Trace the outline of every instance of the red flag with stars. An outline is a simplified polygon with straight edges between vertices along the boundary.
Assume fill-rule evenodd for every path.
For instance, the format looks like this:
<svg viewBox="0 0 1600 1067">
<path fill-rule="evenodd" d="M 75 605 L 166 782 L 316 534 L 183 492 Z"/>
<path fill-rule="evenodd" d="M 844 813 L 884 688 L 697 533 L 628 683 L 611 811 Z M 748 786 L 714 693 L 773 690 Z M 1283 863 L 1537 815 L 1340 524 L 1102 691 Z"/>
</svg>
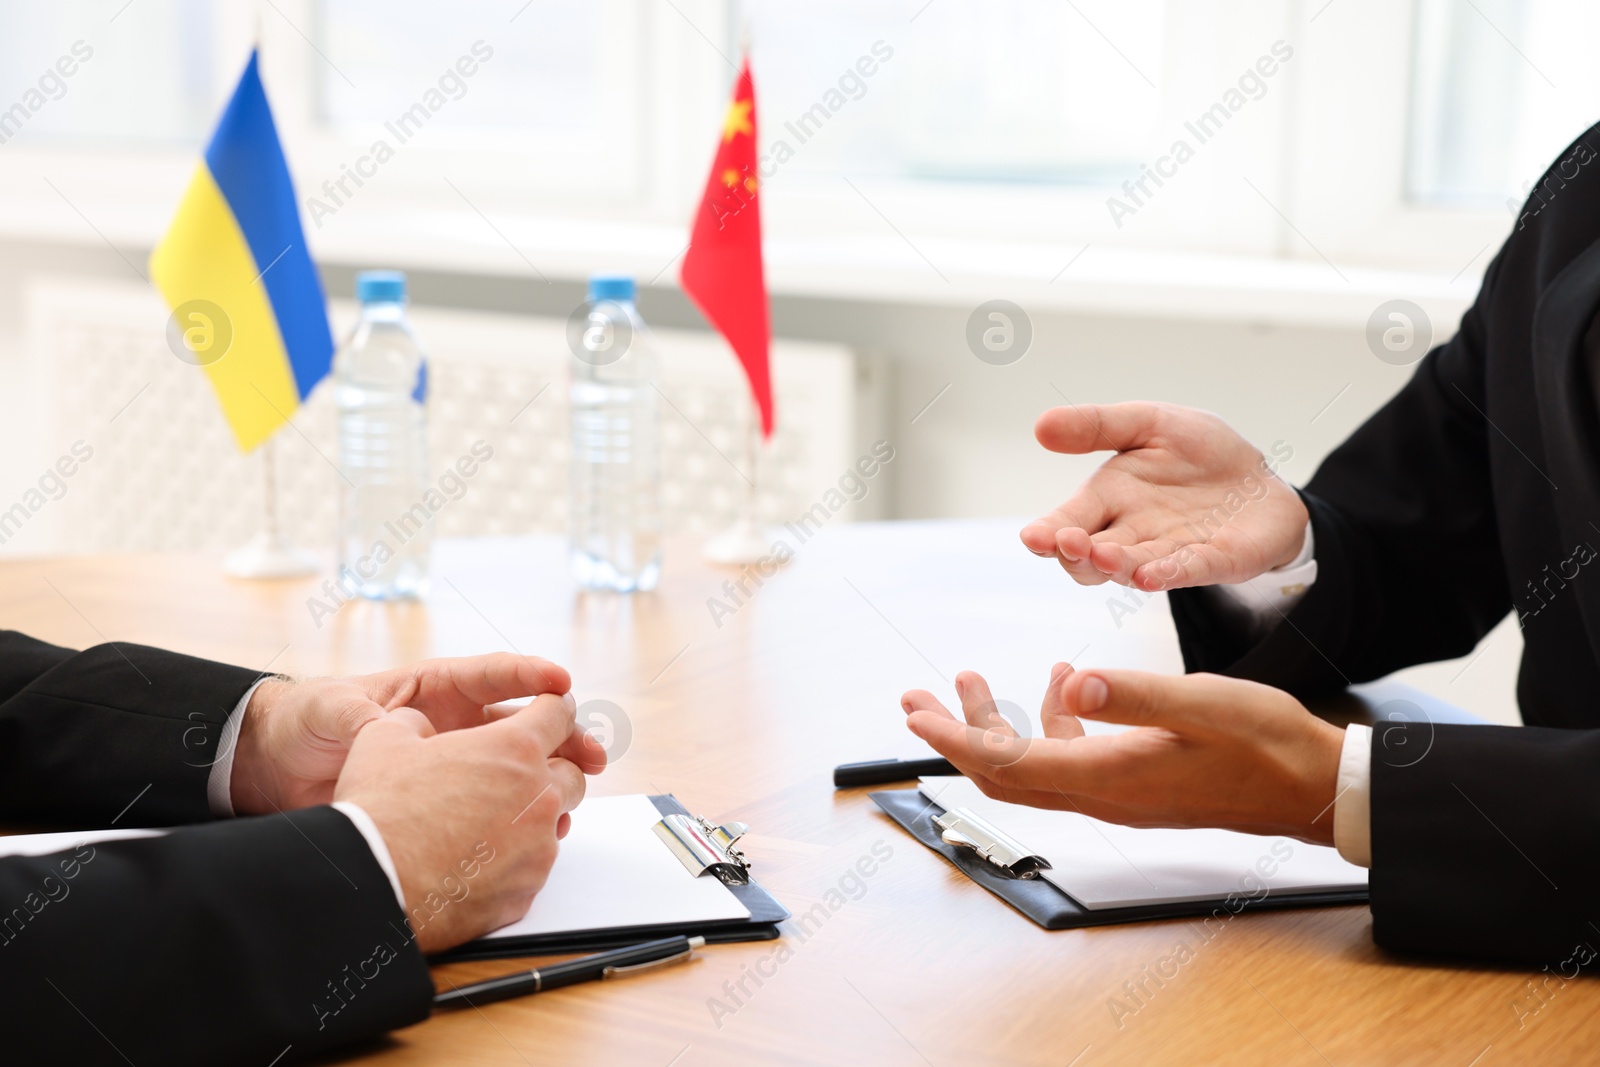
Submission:
<svg viewBox="0 0 1600 1067">
<path fill-rule="evenodd" d="M 723 126 L 717 153 L 695 221 L 681 271 L 681 283 L 686 294 L 729 343 L 745 369 L 761 418 L 763 438 L 771 436 L 775 419 L 769 367 L 770 325 L 761 247 L 755 104 L 748 58 L 742 67 Z"/>
</svg>

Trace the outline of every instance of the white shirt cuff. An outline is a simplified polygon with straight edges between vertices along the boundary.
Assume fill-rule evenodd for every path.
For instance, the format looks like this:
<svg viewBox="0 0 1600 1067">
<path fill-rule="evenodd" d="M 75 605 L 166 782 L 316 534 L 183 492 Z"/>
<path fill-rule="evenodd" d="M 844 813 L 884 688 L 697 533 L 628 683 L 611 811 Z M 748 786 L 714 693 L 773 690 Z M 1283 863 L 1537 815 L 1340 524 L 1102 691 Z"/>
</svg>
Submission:
<svg viewBox="0 0 1600 1067">
<path fill-rule="evenodd" d="M 1308 521 L 1302 547 L 1295 559 L 1285 566 L 1264 573 L 1242 583 L 1217 585 L 1213 588 L 1248 609 L 1259 620 L 1275 621 L 1297 604 L 1317 578 L 1318 571 L 1312 527 Z"/>
<path fill-rule="evenodd" d="M 334 801 L 331 806 L 345 815 L 365 839 L 378 863 L 388 878 L 400 908 L 404 913 L 406 905 L 397 870 L 381 833 L 373 820 L 359 805 L 346 801 Z"/>
<path fill-rule="evenodd" d="M 208 803 L 212 815 L 219 818 L 233 818 L 235 813 L 231 800 L 231 778 L 237 742 L 245 711 L 252 696 L 261 685 L 276 676 L 269 675 L 260 679 L 245 692 L 225 722 L 218 744 L 217 755 L 212 764 L 207 786 Z"/>
<path fill-rule="evenodd" d="M 218 746 L 218 754 L 212 765 L 207 787 L 208 802 L 213 816 L 230 818 L 236 815 L 231 800 L 231 778 L 237 741 L 245 711 L 252 696 L 259 686 L 276 676 L 268 676 L 259 680 L 246 691 L 225 722 Z M 344 800 L 330 805 L 345 815 L 362 835 L 387 878 L 403 912 L 406 906 L 397 870 L 381 833 L 373 820 L 359 805 Z"/>
<path fill-rule="evenodd" d="M 1352 723 L 1347 727 L 1339 764 L 1334 812 L 1334 832 L 1335 846 L 1342 857 L 1350 863 L 1363 867 L 1371 867 L 1370 799 L 1371 795 L 1371 727 Z"/>
</svg>

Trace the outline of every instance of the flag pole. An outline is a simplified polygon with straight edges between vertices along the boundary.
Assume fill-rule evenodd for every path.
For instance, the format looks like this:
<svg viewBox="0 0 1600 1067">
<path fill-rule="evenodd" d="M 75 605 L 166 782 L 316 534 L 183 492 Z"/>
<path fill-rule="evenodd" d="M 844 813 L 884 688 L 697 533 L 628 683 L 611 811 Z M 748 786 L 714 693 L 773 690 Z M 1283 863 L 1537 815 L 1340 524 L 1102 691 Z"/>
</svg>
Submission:
<svg viewBox="0 0 1600 1067">
<path fill-rule="evenodd" d="M 759 502 L 760 463 L 763 440 L 759 407 L 752 394 L 746 407 L 748 415 L 744 436 L 744 469 L 741 473 L 745 484 L 733 525 L 707 542 L 703 550 L 703 557 L 710 562 L 733 565 L 751 564 L 772 555 L 772 540 L 760 525 Z M 750 47 L 750 25 L 749 12 L 744 4 L 739 4 L 739 51 L 742 61 L 748 58 Z"/>
<path fill-rule="evenodd" d="M 264 476 L 264 505 L 261 530 L 244 545 L 228 554 L 223 561 L 224 572 L 235 577 L 254 579 L 269 579 L 297 577 L 313 574 L 319 569 L 315 557 L 293 545 L 282 533 L 279 517 L 275 446 L 274 437 L 269 437 L 260 445 Z"/>
<path fill-rule="evenodd" d="M 736 4 L 741 62 L 735 69 L 734 91 L 700 212 L 696 217 L 680 274 L 685 292 L 729 343 L 737 362 L 743 364 L 750 384 L 745 411 L 749 414 L 742 444 L 743 470 L 734 465 L 744 483 L 733 524 L 706 543 L 701 553 L 708 561 L 728 565 L 749 565 L 774 556 L 773 539 L 761 526 L 759 508 L 760 469 L 765 432 L 771 425 L 770 325 L 760 245 L 759 176 L 756 148 L 755 94 L 749 75 L 750 23 L 748 11 L 743 3 Z M 746 268 L 730 272 L 730 265 Z"/>
<path fill-rule="evenodd" d="M 754 563 L 773 554 L 773 540 L 760 523 L 759 506 L 760 460 L 763 444 L 759 411 L 752 396 L 748 406 L 749 416 L 745 434 L 744 465 L 746 469 L 740 472 L 745 483 L 733 525 L 707 542 L 702 553 L 706 561 L 722 564 L 738 565 Z"/>
</svg>

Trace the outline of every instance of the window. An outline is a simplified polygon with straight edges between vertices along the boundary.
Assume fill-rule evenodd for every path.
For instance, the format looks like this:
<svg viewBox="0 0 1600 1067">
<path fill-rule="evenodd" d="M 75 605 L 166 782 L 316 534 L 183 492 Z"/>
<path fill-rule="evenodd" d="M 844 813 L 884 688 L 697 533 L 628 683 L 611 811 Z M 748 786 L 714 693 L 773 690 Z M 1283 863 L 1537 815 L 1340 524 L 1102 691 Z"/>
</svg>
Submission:
<svg viewBox="0 0 1600 1067">
<path fill-rule="evenodd" d="M 1424 204 L 1481 208 L 1517 208 L 1537 178 L 1566 145 L 1600 116 L 1600 69 L 1593 61 L 1592 42 L 1600 38 L 1600 6 L 1576 0 L 1422 0 L 1417 5 L 1407 189 L 1412 198 Z"/>
<path fill-rule="evenodd" d="M 307 101 L 292 119 L 308 144 L 307 166 L 336 175 L 382 142 L 396 154 L 382 165 L 381 198 L 461 205 L 445 178 L 477 197 L 529 207 L 531 198 L 608 192 L 631 198 L 639 189 L 645 124 L 640 0 L 386 0 L 302 0 L 308 6 L 306 35 L 316 46 L 292 39 L 281 42 L 277 69 L 309 90 Z"/>
<path fill-rule="evenodd" d="M 965 181 L 1114 186 L 1139 168 L 1159 119 L 1164 4 L 1159 0 L 1081 0 L 1076 6 L 1055 0 L 938 0 L 909 20 L 907 3 L 882 0 L 813 0 L 804 4 L 761 0 L 750 5 L 752 37 L 767 148 L 784 139 L 795 149 L 793 173 Z M 822 124 L 804 120 L 832 92 L 846 100 Z"/>
<path fill-rule="evenodd" d="M 1288 99 L 1286 75 L 1264 80 L 1252 70 L 1283 36 L 1286 4 L 1206 0 L 933 0 L 929 3 L 829 0 L 799 5 L 773 0 L 751 0 L 752 46 L 768 151 L 785 139 L 795 153 L 769 180 L 774 232 L 808 240 L 920 234 L 934 240 L 1182 247 L 1263 254 L 1273 252 L 1274 226 L 1240 176 L 1247 171 L 1274 196 Z M 855 94 L 826 102 L 856 62 L 880 45 L 893 54 Z M 1226 134 L 1202 146 L 1183 125 L 1232 96 L 1244 103 L 1224 110 Z M 816 113 L 821 102 L 834 114 L 821 130 L 801 130 L 797 116 Z M 1173 159 L 1176 142 L 1187 139 L 1182 173 Z M 1229 217 L 1237 204 L 1248 208 L 1241 222 Z M 960 251 L 923 256 L 948 262 Z M 1146 176 L 1159 166 L 1171 182 Z M 1249 82 L 1248 96 L 1239 95 L 1241 77 Z"/>
<path fill-rule="evenodd" d="M 502 2 L 479 0 L 388 0 L 378 14 L 370 0 L 319 0 L 315 38 L 330 61 L 316 65 L 317 118 L 333 131 L 361 136 L 394 116 L 444 77 L 446 104 L 429 123 L 430 129 L 449 131 L 451 140 L 465 145 L 484 138 L 570 138 L 596 126 L 603 117 L 599 106 L 601 66 L 595 60 L 601 42 L 599 8 L 585 0 L 541 0 L 520 11 Z M 465 54 L 475 75 L 464 78 L 453 66 Z M 478 67 L 493 88 L 471 93 Z"/>
<path fill-rule="evenodd" d="M 0 69 L 6 76 L 0 88 L 0 110 L 13 106 L 30 89 L 39 87 L 45 100 L 15 129 L 0 130 L 16 138 L 17 146 L 114 146 L 125 149 L 198 144 L 203 139 L 236 74 L 234 62 L 219 55 L 217 38 L 225 17 L 211 0 L 141 0 L 132 11 L 92 0 L 54 0 L 50 3 L 9 3 L 0 14 Z M 51 77 L 66 68 L 74 71 L 68 78 Z M 64 68 L 55 68 L 62 56 L 72 59 Z"/>
</svg>

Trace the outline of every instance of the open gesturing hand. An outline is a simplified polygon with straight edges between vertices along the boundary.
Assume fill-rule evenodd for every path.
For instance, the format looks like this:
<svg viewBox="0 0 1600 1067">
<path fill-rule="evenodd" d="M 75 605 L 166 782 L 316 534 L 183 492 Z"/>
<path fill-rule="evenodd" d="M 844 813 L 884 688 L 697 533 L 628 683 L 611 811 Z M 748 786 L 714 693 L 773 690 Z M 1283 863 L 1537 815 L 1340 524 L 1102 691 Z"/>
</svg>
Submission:
<svg viewBox="0 0 1600 1067">
<path fill-rule="evenodd" d="M 1333 843 L 1332 814 L 1344 732 L 1312 715 L 1288 693 L 1256 683 L 1207 674 L 1172 677 L 1122 670 L 1077 671 L 1057 663 L 1041 711 L 1043 737 L 1023 741 L 995 711 L 986 682 L 972 671 L 955 678 L 966 721 L 955 719 L 931 693 L 915 689 L 902 697 L 908 728 L 972 779 L 988 797 L 1032 806 L 1076 811 L 1103 820 L 1132 826 L 1215 827 L 1259 834 L 1280 834 L 1320 844 Z M 1130 725 L 1136 728 L 1113 734 L 1084 735 L 1080 717 Z"/>
<path fill-rule="evenodd" d="M 1088 585 L 1111 581 L 1149 591 L 1243 581 L 1292 561 L 1304 543 L 1309 514 L 1296 492 L 1272 472 L 1262 454 L 1217 416 L 1195 409 L 1152 402 L 1054 408 L 1038 419 L 1034 435 L 1047 450 L 1070 454 L 1116 451 L 1063 505 L 1022 529 L 1021 539 L 1034 554 L 1057 558 L 1076 581 Z"/>
</svg>

